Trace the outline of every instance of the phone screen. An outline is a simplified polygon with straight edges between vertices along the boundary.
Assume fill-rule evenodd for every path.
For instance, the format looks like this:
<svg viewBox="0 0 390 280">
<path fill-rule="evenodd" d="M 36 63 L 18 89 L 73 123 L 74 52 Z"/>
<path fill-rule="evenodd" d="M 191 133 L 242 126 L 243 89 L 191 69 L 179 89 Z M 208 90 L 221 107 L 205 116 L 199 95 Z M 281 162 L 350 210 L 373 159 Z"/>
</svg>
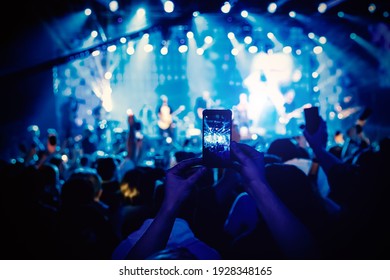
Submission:
<svg viewBox="0 0 390 280">
<path fill-rule="evenodd" d="M 207 109 L 203 111 L 203 126 L 202 130 L 203 156 L 204 165 L 210 167 L 225 167 L 229 165 L 231 160 L 230 145 L 231 141 L 232 127 L 232 111 L 228 109 Z"/>
</svg>

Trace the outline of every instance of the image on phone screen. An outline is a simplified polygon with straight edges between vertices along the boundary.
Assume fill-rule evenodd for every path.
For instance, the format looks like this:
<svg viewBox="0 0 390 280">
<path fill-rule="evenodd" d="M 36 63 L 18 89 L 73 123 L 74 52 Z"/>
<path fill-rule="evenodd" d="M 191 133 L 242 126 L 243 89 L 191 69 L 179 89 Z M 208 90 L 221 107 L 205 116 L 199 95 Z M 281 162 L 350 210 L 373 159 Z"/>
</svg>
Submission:
<svg viewBox="0 0 390 280">
<path fill-rule="evenodd" d="M 221 167 L 228 166 L 230 162 L 231 158 L 230 151 L 231 135 L 232 123 L 232 114 L 231 110 L 222 110 L 224 109 L 214 110 L 209 109 L 203 111 L 203 129 L 202 133 L 203 143 L 203 160 L 205 165 L 211 167 Z"/>
</svg>

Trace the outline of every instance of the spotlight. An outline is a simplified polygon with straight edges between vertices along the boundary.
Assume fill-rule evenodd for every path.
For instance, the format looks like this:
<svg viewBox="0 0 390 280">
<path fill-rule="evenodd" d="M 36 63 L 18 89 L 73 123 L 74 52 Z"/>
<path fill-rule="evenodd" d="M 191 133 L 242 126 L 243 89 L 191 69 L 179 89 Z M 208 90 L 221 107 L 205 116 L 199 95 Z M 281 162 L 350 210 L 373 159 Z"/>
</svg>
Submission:
<svg viewBox="0 0 390 280">
<path fill-rule="evenodd" d="M 231 4 L 228 2 L 224 2 L 223 6 L 221 7 L 221 11 L 226 14 L 230 12 L 231 8 Z"/>
<path fill-rule="evenodd" d="M 247 18 L 248 16 L 248 12 L 245 10 L 244 9 L 241 13 L 241 15 L 243 18 Z"/>
<path fill-rule="evenodd" d="M 327 4 L 325 3 L 320 3 L 317 9 L 319 13 L 325 13 L 327 9 Z"/>
<path fill-rule="evenodd" d="M 167 13 L 172 13 L 174 10 L 174 4 L 173 2 L 168 0 L 169 1 L 165 1 L 164 4 L 164 11 Z"/>
</svg>

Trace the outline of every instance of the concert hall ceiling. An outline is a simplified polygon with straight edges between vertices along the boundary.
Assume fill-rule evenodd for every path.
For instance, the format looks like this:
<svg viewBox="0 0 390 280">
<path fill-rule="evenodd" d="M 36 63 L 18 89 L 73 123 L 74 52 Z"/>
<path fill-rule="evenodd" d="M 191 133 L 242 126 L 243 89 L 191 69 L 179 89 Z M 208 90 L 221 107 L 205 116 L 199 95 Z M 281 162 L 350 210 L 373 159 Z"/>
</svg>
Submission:
<svg viewBox="0 0 390 280">
<path fill-rule="evenodd" d="M 225 2 L 220 0 L 173 0 L 175 7 L 172 13 L 164 12 L 162 0 L 130 1 L 132 0 L 118 0 L 118 11 L 112 12 L 109 8 L 109 0 L 38 0 L 25 2 L 11 1 L 3 6 L 1 19 L 2 27 L 2 41 L 1 46 L 4 59 L 0 72 L 0 76 L 24 71 L 39 66 L 57 64 L 59 58 L 78 53 L 86 49 L 86 39 L 95 28 L 100 34 L 88 47 L 106 43 L 126 35 L 133 35 L 140 31 L 155 27 L 159 28 L 176 25 L 187 25 L 196 10 L 201 13 L 224 15 L 227 19 L 226 24 L 239 24 L 240 12 L 246 10 L 250 14 L 255 14 L 276 18 L 288 26 L 295 26 L 298 22 L 288 15 L 291 11 L 310 19 L 321 19 L 320 23 L 310 24 L 314 32 L 321 33 L 336 37 L 342 32 L 341 27 L 349 28 L 351 32 L 362 33 L 361 36 L 367 36 L 367 26 L 374 22 L 389 22 L 390 1 L 376 0 L 345 0 L 321 1 L 285 0 L 273 1 L 279 6 L 272 15 L 267 10 L 271 0 L 230 0 L 231 9 L 228 14 L 222 14 L 221 7 Z M 147 21 L 144 25 L 129 27 L 128 23 L 134 18 L 136 10 L 141 7 L 145 8 Z M 92 9 L 92 17 L 82 20 L 83 12 L 88 7 Z M 318 8 L 320 3 L 327 3 L 327 11 L 319 14 Z M 339 17 L 341 11 L 345 14 L 344 18 Z"/>
</svg>

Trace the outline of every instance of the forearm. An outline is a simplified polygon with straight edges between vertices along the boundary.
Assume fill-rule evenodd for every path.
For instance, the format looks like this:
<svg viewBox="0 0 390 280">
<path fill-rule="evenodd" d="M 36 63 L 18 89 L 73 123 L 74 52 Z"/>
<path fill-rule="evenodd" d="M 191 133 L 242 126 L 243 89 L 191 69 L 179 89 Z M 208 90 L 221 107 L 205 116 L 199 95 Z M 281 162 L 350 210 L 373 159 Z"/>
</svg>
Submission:
<svg viewBox="0 0 390 280">
<path fill-rule="evenodd" d="M 151 224 L 127 255 L 127 259 L 145 259 L 151 255 L 165 248 L 172 230 L 176 217 L 176 211 L 171 209 L 161 208 Z"/>
<path fill-rule="evenodd" d="M 287 258 L 292 259 L 312 259 L 317 257 L 318 253 L 316 244 L 310 232 L 307 228 L 285 205 L 276 195 L 268 185 L 261 182 L 251 182 L 250 194 L 256 202 L 257 207 L 280 248 Z"/>
<path fill-rule="evenodd" d="M 326 174 L 328 175 L 329 171 L 334 166 L 342 163 L 342 161 L 334 155 L 329 152 L 324 148 L 320 147 L 316 148 L 313 148 L 313 151 L 315 155 L 318 162 L 323 169 Z"/>
</svg>

